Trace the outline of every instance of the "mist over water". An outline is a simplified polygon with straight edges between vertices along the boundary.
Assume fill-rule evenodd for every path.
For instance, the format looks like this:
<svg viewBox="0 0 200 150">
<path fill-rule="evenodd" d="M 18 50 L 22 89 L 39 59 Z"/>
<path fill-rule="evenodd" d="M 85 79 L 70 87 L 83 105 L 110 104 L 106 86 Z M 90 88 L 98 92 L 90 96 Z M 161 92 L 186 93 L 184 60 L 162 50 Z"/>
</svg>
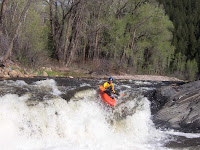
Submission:
<svg viewBox="0 0 200 150">
<path fill-rule="evenodd" d="M 120 101 L 128 101 L 115 109 L 113 109 L 105 105 L 100 99 L 97 88 L 99 84 L 103 84 L 104 80 L 75 80 L 70 81 L 66 79 L 61 79 L 57 80 L 51 79 L 44 79 L 40 81 L 33 81 L 29 82 L 20 80 L 16 81 L 0 81 L 0 145 L 1 149 L 10 150 L 8 149 L 33 150 L 155 150 L 162 150 L 169 149 L 163 145 L 173 139 L 171 135 L 176 133 L 172 131 L 168 131 L 168 132 L 157 130 L 151 119 L 150 104 L 149 100 L 138 93 L 145 89 L 138 87 L 134 89 L 138 84 L 150 85 L 152 83 L 147 82 L 143 83 L 131 81 L 128 81 L 129 84 L 121 84 L 120 81 L 116 82 L 116 90 L 122 92 L 126 92 L 126 96 Z M 121 116 L 124 109 L 128 112 L 132 111 L 134 113 L 123 117 L 116 117 Z M 70 96 L 70 100 L 66 100 L 65 98 L 68 94 Z M 195 135 L 196 137 L 200 137 L 199 135 Z"/>
</svg>

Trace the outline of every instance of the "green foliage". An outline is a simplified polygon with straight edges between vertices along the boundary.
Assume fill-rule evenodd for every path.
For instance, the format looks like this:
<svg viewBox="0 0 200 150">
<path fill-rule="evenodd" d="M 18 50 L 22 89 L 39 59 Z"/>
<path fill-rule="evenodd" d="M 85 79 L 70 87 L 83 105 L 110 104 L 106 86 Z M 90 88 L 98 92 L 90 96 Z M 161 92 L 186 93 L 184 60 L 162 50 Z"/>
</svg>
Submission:
<svg viewBox="0 0 200 150">
<path fill-rule="evenodd" d="M 33 68 L 38 67 L 44 63 L 47 58 L 45 58 L 47 55 L 47 51 L 46 51 L 48 39 L 48 26 L 45 25 L 42 21 L 42 19 L 40 15 L 40 12 L 33 8 L 30 8 L 27 14 L 25 23 L 23 24 L 22 29 L 20 33 L 21 47 L 20 53 L 17 53 L 17 57 L 20 62 L 27 66 L 31 66 Z M 35 8 L 37 6 L 36 4 Z"/>
<path fill-rule="evenodd" d="M 48 37 L 47 48 L 49 57 L 54 58 L 56 58 L 55 49 L 54 45 L 53 44 L 53 37 L 51 33 L 47 31 L 48 33 Z"/>
<path fill-rule="evenodd" d="M 191 60 L 192 61 L 188 60 L 187 62 L 186 67 L 186 73 L 187 79 L 191 80 L 191 81 L 195 80 L 198 72 L 198 65 L 195 59 Z"/>
<path fill-rule="evenodd" d="M 109 28 L 105 32 L 106 37 L 102 38 L 106 40 L 102 47 L 106 52 L 110 54 L 109 57 L 113 57 L 115 62 L 119 64 L 119 59 L 121 62 L 121 66 L 131 67 L 135 68 L 135 71 L 146 72 L 156 74 L 165 73 L 165 71 L 169 70 L 170 64 L 173 58 L 174 52 L 174 48 L 171 44 L 172 36 L 173 24 L 165 14 L 163 9 L 159 7 L 155 1 L 153 2 L 141 3 L 141 5 L 137 5 L 142 1 L 131 0 L 129 1 L 125 10 L 116 18 L 116 9 L 111 7 L 111 15 L 107 18 L 105 18 L 107 23 L 109 24 Z M 122 6 L 127 2 L 125 2 L 121 4 L 121 8 Z M 117 7 L 114 4 L 113 7 Z M 124 65 L 125 62 L 128 65 Z"/>
<path fill-rule="evenodd" d="M 191 1 L 187 0 L 182 1 L 176 0 L 123 0 L 109 1 L 111 0 L 95 1 L 91 0 L 83 1 L 71 8 L 67 3 L 60 3 L 58 0 L 58 5 L 54 2 L 52 7 L 55 31 L 54 42 L 53 40 L 49 14 L 49 4 L 43 5 L 43 1 L 38 1 L 34 2 L 31 6 L 24 21 L 19 35 L 15 43 L 13 55 L 16 59 L 24 64 L 33 68 L 45 64 L 49 57 L 59 59 L 63 58 L 65 45 L 67 49 L 65 62 L 68 62 L 70 54 L 74 54 L 70 58 L 76 62 L 81 63 L 86 61 L 90 62 L 98 59 L 105 60 L 107 64 L 101 66 L 112 68 L 119 70 L 129 71 L 136 74 L 138 73 L 157 74 L 162 75 L 175 72 L 180 75 L 187 74 L 186 77 L 194 79 L 198 70 L 196 67 L 200 68 L 200 27 L 200 17 L 197 15 L 200 14 L 200 3 L 196 0 Z M 13 37 L 12 36 L 21 12 L 26 1 L 25 0 L 13 1 L 9 0 L 8 8 L 17 8 L 15 13 L 14 9 L 8 11 L 6 22 L 6 27 L 9 37 Z M 69 35 L 66 36 L 68 25 L 69 27 Z M 49 75 L 54 74 L 49 71 Z M 69 23 L 70 16 L 72 17 Z M 66 38 L 69 41 L 65 42 Z M 156 1 L 159 1 L 161 5 Z"/>
<path fill-rule="evenodd" d="M 23 29 L 21 33 L 23 38 L 23 41 L 28 42 L 30 47 L 34 50 L 37 51 L 43 51 L 46 46 L 48 29 L 46 25 L 41 25 L 41 19 L 38 13 L 34 10 L 30 9 L 28 15 L 27 13 L 27 18 L 26 22 L 23 27 Z"/>
<path fill-rule="evenodd" d="M 199 58 L 200 56 L 200 47 L 199 43 L 200 33 L 200 16 L 199 18 L 200 10 L 200 1 L 198 0 L 182 0 L 184 1 L 176 0 L 158 0 L 164 7 L 166 11 L 166 12 L 170 17 L 175 27 L 173 31 L 173 42 L 172 42 L 175 47 L 175 54 L 176 56 L 180 55 L 179 53 L 184 56 L 185 56 L 184 63 L 187 64 L 185 70 L 189 70 L 187 66 L 191 64 L 192 61 L 193 63 L 195 58 L 196 60 L 198 65 L 198 71 L 197 71 L 195 67 L 193 71 L 189 71 L 191 74 L 191 76 L 194 76 L 194 71 L 196 74 L 196 70 L 198 73 L 200 70 L 200 59 L 196 59 Z M 173 68 L 178 71 L 180 71 L 180 66 L 177 66 L 177 68 Z M 174 66 L 176 66 L 177 60 L 176 58 L 174 62 Z M 190 76 L 187 77 L 190 78 Z"/>
<path fill-rule="evenodd" d="M 106 49 L 113 54 L 114 60 L 120 59 L 120 55 L 121 55 L 124 48 L 124 47 L 128 41 L 129 39 L 130 38 L 126 35 L 125 31 L 126 27 L 126 21 L 123 19 L 117 19 L 113 16 L 114 17 L 109 18 L 109 22 L 111 26 L 111 27 L 108 33 L 110 38 L 110 44 L 112 44 L 112 48 L 110 49 Z"/>
<path fill-rule="evenodd" d="M 15 61 L 16 60 L 26 66 L 34 68 L 34 67 L 38 67 L 43 64 L 44 60 L 47 60 L 46 54 L 46 50 L 48 37 L 48 26 L 45 25 L 43 21 L 43 16 L 42 12 L 44 11 L 42 3 L 44 3 L 41 1 L 33 1 L 26 14 L 24 20 L 20 23 L 22 24 L 17 35 L 16 41 L 15 39 L 10 59 L 14 60 Z M 24 0 L 19 0 L 15 1 L 11 0 L 8 0 L 6 4 L 6 12 L 5 16 L 4 26 L 3 26 L 6 33 L 6 38 L 9 41 L 5 42 L 5 45 L 9 45 L 11 40 L 16 33 L 17 25 L 19 24 L 19 20 L 23 10 L 28 1 Z"/>
<path fill-rule="evenodd" d="M 184 74 L 185 72 L 186 58 L 185 56 L 180 53 L 179 53 L 175 55 L 175 59 L 173 64 L 173 68 L 174 70 L 172 71 L 176 71 L 180 74 Z"/>
</svg>

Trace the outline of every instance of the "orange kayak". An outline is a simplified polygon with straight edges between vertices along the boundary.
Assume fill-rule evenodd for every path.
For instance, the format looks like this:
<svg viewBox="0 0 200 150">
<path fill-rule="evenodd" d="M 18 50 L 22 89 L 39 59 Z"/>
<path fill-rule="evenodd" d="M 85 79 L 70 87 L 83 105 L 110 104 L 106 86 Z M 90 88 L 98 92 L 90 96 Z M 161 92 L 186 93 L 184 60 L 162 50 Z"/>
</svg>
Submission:
<svg viewBox="0 0 200 150">
<path fill-rule="evenodd" d="M 99 92 L 101 96 L 101 98 L 103 101 L 104 102 L 108 104 L 109 104 L 109 105 L 114 107 L 116 103 L 116 100 L 111 98 L 107 93 L 104 93 L 105 90 L 107 90 L 103 87 L 105 86 L 99 85 Z"/>
</svg>

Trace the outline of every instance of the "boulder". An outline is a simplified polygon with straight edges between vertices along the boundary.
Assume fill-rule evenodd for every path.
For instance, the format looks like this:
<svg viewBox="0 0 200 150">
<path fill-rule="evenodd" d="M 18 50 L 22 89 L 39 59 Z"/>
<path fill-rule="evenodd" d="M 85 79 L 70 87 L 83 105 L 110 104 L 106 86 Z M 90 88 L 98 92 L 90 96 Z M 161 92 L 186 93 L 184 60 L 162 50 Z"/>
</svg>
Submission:
<svg viewBox="0 0 200 150">
<path fill-rule="evenodd" d="M 167 99 L 172 95 L 176 94 L 176 90 L 171 86 L 165 86 L 160 88 L 159 88 L 143 93 L 145 97 L 147 97 L 151 102 L 151 112 L 153 115 L 159 111 L 165 104 L 166 102 L 167 104 Z"/>
<path fill-rule="evenodd" d="M 160 89 L 155 92 L 157 96 L 154 95 L 154 99 L 157 103 L 155 104 L 163 104 L 158 109 L 154 111 L 154 122 L 160 127 L 165 127 L 174 129 L 186 132 L 193 132 L 200 133 L 200 81 L 196 81 L 194 82 L 189 83 L 179 86 L 171 87 L 164 87 Z M 165 102 L 159 103 L 161 99 Z"/>
<path fill-rule="evenodd" d="M 4 74 L 0 72 L 0 78 L 3 78 L 4 76 Z"/>
<path fill-rule="evenodd" d="M 45 77 L 49 75 L 44 71 L 43 73 L 43 77 L 44 75 Z"/>
<path fill-rule="evenodd" d="M 10 77 L 18 77 L 18 74 L 16 70 L 11 70 L 9 73 Z"/>
<path fill-rule="evenodd" d="M 0 71 L 2 74 L 4 70 L 2 70 L 4 69 L 0 67 Z"/>
<path fill-rule="evenodd" d="M 45 67 L 47 68 L 44 70 L 51 71 L 53 70 L 49 67 Z"/>
<path fill-rule="evenodd" d="M 21 78 L 25 77 L 23 73 L 22 73 L 18 70 L 16 70 L 16 71 L 18 75 L 18 77 L 23 77 Z"/>
<path fill-rule="evenodd" d="M 8 68 L 4 68 L 4 74 L 7 75 L 9 74 L 9 69 Z"/>
<path fill-rule="evenodd" d="M 25 74 L 24 77 L 27 78 L 33 78 L 33 76 Z"/>
<path fill-rule="evenodd" d="M 10 76 L 8 75 L 4 75 L 4 78 L 10 78 Z"/>
</svg>

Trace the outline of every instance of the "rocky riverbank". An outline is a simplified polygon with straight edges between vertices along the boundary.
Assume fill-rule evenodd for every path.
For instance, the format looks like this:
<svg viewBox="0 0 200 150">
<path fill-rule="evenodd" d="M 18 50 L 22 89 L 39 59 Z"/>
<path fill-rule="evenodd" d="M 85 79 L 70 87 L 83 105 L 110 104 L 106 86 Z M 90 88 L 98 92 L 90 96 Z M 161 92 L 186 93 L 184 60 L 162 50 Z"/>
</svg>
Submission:
<svg viewBox="0 0 200 150">
<path fill-rule="evenodd" d="M 25 77 L 27 78 L 32 76 L 25 70 L 21 68 L 16 65 L 14 66 L 1 64 L 0 67 L 0 78 L 11 78 L 15 77 L 13 78 L 19 77 L 23 78 Z"/>
<path fill-rule="evenodd" d="M 154 81 L 184 81 L 174 77 L 161 76 L 151 75 L 131 75 L 125 74 L 123 75 L 113 75 L 113 78 L 118 79 L 126 79 L 139 80 L 143 80 L 147 81 L 145 80 Z"/>
<path fill-rule="evenodd" d="M 0 78 L 18 78 L 16 77 L 23 78 L 31 78 L 35 76 L 39 76 L 62 77 L 67 77 L 72 78 L 76 77 L 83 78 L 103 78 L 107 79 L 110 75 L 111 76 L 115 79 L 125 79 L 140 80 L 159 81 L 181 81 L 180 79 L 173 77 L 162 76 L 148 75 L 133 75 L 122 73 L 116 74 L 110 73 L 94 72 L 90 72 L 90 71 L 78 68 L 74 68 L 54 67 L 43 67 L 39 69 L 35 70 L 27 69 L 16 64 L 12 62 L 8 62 L 10 63 L 2 64 L 0 66 Z"/>
<path fill-rule="evenodd" d="M 177 86 L 168 86 L 155 90 L 152 91 L 147 94 L 146 95 L 151 102 L 151 107 L 153 115 L 154 121 L 157 125 L 158 127 L 165 128 L 169 128 L 185 132 L 191 132 L 200 133 L 200 81 L 194 81 L 196 82 L 192 82 Z"/>
</svg>

